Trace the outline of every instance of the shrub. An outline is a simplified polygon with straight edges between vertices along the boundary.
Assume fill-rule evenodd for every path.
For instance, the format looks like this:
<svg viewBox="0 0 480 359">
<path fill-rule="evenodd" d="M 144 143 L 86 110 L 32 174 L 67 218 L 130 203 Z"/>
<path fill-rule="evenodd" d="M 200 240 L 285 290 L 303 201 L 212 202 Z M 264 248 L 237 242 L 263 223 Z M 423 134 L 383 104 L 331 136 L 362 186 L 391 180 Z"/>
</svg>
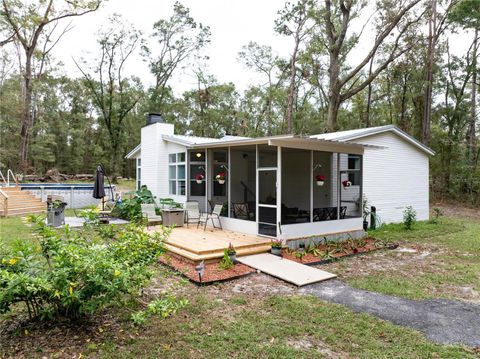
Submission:
<svg viewBox="0 0 480 359">
<path fill-rule="evenodd" d="M 113 215 L 130 221 L 139 222 L 142 217 L 141 208 L 141 204 L 148 204 L 155 203 L 154 197 L 149 189 L 145 186 L 143 186 L 135 192 L 132 198 L 124 200 L 115 207 L 113 211 Z"/>
<path fill-rule="evenodd" d="M 431 218 L 431 223 L 435 223 L 434 224 L 438 223 L 440 217 L 443 216 L 443 211 L 439 208 L 435 207 L 434 209 L 433 207 L 433 215 L 434 215 L 432 219 Z"/>
<path fill-rule="evenodd" d="M 156 299 L 149 303 L 146 310 L 136 312 L 131 315 L 131 319 L 135 325 L 141 325 L 145 323 L 151 315 L 158 315 L 163 318 L 167 318 L 168 316 L 173 315 L 180 309 L 184 307 L 189 303 L 187 299 L 177 299 L 175 296 L 169 295 L 167 297 L 161 298 Z"/>
<path fill-rule="evenodd" d="M 30 317 L 51 318 L 57 314 L 72 318 L 85 314 L 92 313 L 118 300 L 122 295 L 129 294 L 135 296 L 151 276 L 150 266 L 163 251 L 163 241 L 169 233 L 169 228 L 154 234 L 147 234 L 142 227 L 131 225 L 107 239 L 102 239 L 97 232 L 87 238 L 80 232 L 74 232 L 67 229 L 63 234 L 45 225 L 43 217 L 35 217 L 40 246 L 31 243 L 14 246 L 10 249 L 3 249 L 0 255 L 0 312 L 8 312 L 16 303 L 25 303 Z M 106 231 L 102 234 L 106 237 Z"/>
<path fill-rule="evenodd" d="M 219 265 L 219 268 L 224 269 L 224 270 L 232 268 L 234 265 L 234 264 L 230 258 L 227 249 L 224 250 L 224 255 Z"/>
<path fill-rule="evenodd" d="M 416 221 L 416 212 L 412 206 L 407 206 L 403 213 L 403 223 L 406 229 L 411 230 Z"/>
</svg>

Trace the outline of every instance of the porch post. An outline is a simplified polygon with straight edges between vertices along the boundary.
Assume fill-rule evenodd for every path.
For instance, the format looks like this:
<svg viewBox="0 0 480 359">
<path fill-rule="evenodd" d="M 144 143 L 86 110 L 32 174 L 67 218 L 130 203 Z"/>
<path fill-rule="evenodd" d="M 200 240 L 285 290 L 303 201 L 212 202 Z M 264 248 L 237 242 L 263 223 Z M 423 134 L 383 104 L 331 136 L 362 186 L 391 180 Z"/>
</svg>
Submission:
<svg viewBox="0 0 480 359">
<path fill-rule="evenodd" d="M 277 199 L 277 206 L 276 210 L 277 224 L 276 223 L 277 231 L 277 236 L 278 236 L 280 228 L 279 227 L 279 223 L 281 223 L 281 217 L 282 205 L 281 207 L 282 200 L 281 196 L 282 190 L 282 180 L 281 182 L 282 174 L 282 147 L 278 146 L 277 147 L 277 181 L 276 185 Z"/>
<path fill-rule="evenodd" d="M 205 212 L 207 213 L 211 212 L 208 210 L 209 204 L 209 184 L 210 184 L 209 180 L 210 174 L 209 161 L 209 157 L 208 153 L 209 151 L 206 147 L 205 152 Z"/>
<path fill-rule="evenodd" d="M 312 149 L 310 152 L 310 222 L 313 222 L 313 213 L 314 199 L 313 194 L 314 188 L 313 183 L 313 179 L 314 169 L 313 171 L 314 162 L 313 155 L 314 157 L 314 152 Z"/>
<path fill-rule="evenodd" d="M 259 156 L 258 145 L 255 145 L 255 174 L 256 178 L 255 183 L 256 188 L 255 189 L 255 208 L 256 206 L 255 213 L 255 218 L 257 230 L 257 235 L 258 233 L 259 211 L 259 205 L 258 207 L 259 201 L 259 178 L 258 174 L 259 160 Z"/>
<path fill-rule="evenodd" d="M 341 178 L 340 159 L 340 153 L 337 153 L 337 181 L 336 179 L 337 185 L 337 220 L 341 219 L 340 218 L 340 213 L 341 193 Z"/>
<path fill-rule="evenodd" d="M 228 146 L 227 159 L 227 207 L 227 217 L 231 217 L 231 148 L 232 147 Z"/>
</svg>

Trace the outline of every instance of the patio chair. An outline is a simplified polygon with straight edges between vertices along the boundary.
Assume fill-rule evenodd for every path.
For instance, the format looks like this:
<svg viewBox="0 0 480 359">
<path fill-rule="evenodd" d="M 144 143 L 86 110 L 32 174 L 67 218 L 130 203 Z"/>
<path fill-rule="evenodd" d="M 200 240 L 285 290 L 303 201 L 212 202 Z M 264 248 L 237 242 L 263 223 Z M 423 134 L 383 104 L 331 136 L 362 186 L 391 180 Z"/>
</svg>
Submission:
<svg viewBox="0 0 480 359">
<path fill-rule="evenodd" d="M 200 219 L 201 215 L 201 213 L 199 209 L 199 205 L 198 201 L 187 201 L 189 202 L 185 202 L 186 220 L 187 228 L 189 225 L 189 223 L 198 223 Z"/>
<path fill-rule="evenodd" d="M 155 211 L 155 204 L 141 204 L 142 218 L 143 219 L 144 217 L 147 225 L 147 228 L 150 223 L 161 223 L 162 221 L 162 217 L 161 215 L 157 215 Z"/>
<path fill-rule="evenodd" d="M 248 205 L 245 203 L 232 203 L 233 208 L 233 212 L 234 218 L 236 218 L 248 220 L 250 219 L 250 217 L 248 209 Z"/>
<path fill-rule="evenodd" d="M 219 204 L 215 205 L 212 212 L 207 214 L 202 214 L 197 224 L 197 230 L 200 224 L 204 224 L 204 230 L 205 232 L 206 228 L 208 220 L 211 220 L 214 228 L 219 228 L 223 230 L 220 218 L 220 215 L 222 211 L 223 206 L 222 204 Z M 216 226 L 214 221 L 215 217 L 218 221 L 219 225 L 219 227 Z"/>
</svg>

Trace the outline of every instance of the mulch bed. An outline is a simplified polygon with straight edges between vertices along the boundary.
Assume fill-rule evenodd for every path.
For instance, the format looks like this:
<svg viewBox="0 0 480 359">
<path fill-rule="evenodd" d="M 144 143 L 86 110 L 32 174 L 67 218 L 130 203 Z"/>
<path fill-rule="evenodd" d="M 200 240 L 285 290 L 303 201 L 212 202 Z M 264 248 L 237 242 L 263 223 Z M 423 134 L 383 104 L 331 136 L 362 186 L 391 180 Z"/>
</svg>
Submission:
<svg viewBox="0 0 480 359">
<path fill-rule="evenodd" d="M 180 273 L 196 284 L 209 284 L 221 282 L 243 277 L 252 273 L 256 272 L 256 270 L 250 267 L 240 263 L 235 264 L 231 269 L 223 269 L 219 268 L 219 263 L 209 263 L 205 264 L 204 274 L 201 283 L 198 274 L 195 270 L 196 265 L 173 256 L 166 254 L 160 257 L 160 262 Z"/>
<path fill-rule="evenodd" d="M 380 247 L 375 246 L 376 239 L 372 238 L 366 238 L 365 241 L 366 242 L 365 246 L 356 248 L 355 250 L 350 249 L 350 248 L 334 254 L 332 259 L 323 259 L 310 253 L 305 254 L 302 259 L 295 256 L 296 251 L 290 251 L 287 249 L 282 249 L 282 257 L 289 260 L 308 265 L 313 265 L 330 263 L 334 260 L 346 257 L 361 255 L 370 252 L 383 249 L 393 249 L 399 246 L 397 244 Z M 320 245 L 316 247 L 318 250 L 323 252 L 327 250 L 327 245 Z"/>
</svg>

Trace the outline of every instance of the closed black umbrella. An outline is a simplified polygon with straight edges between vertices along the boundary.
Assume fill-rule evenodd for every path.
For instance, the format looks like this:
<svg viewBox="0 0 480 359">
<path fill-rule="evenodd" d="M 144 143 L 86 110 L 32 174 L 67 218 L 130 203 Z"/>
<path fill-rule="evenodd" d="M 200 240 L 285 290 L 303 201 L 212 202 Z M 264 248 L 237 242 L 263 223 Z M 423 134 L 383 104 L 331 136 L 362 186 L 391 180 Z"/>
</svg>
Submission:
<svg viewBox="0 0 480 359">
<path fill-rule="evenodd" d="M 98 165 L 96 171 L 94 185 L 93 194 L 93 198 L 100 199 L 104 198 L 105 196 L 104 181 L 104 177 L 105 175 L 102 166 Z"/>
</svg>

